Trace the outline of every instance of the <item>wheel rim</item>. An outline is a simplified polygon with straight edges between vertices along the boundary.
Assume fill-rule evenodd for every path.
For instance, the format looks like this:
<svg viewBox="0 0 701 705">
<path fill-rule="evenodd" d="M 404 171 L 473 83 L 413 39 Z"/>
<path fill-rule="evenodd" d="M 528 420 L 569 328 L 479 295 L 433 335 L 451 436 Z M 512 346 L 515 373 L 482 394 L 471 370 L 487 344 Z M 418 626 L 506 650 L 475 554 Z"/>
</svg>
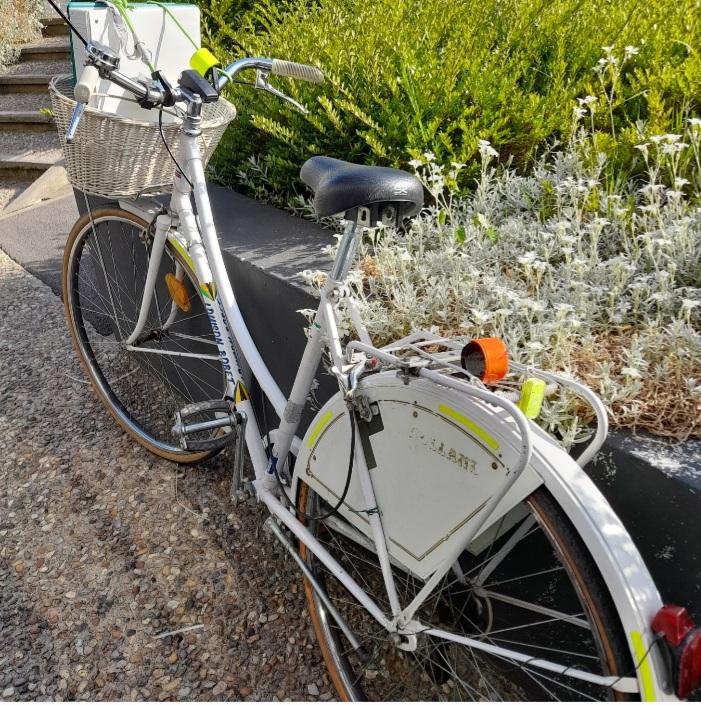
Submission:
<svg viewBox="0 0 701 705">
<path fill-rule="evenodd" d="M 467 552 L 459 559 L 465 575 L 460 580 L 452 570 L 416 614 L 416 619 L 427 626 L 487 641 L 492 644 L 601 675 L 622 672 L 615 663 L 624 644 L 619 633 L 612 638 L 600 631 L 602 620 L 586 586 L 582 590 L 578 584 L 586 581 L 547 521 L 543 521 L 537 502 L 528 502 L 529 516 L 476 558 Z M 307 589 L 313 620 L 329 667 L 340 694 L 352 700 L 608 700 L 613 695 L 610 690 L 492 656 L 463 645 L 418 635 L 416 652 L 401 651 L 391 643 L 386 632 L 352 598 L 305 546 L 301 551 L 346 620 L 371 655 L 369 661 L 362 665 L 308 584 Z M 390 612 L 375 555 L 328 528 L 311 521 L 310 529 L 361 587 L 369 593 L 386 614 Z M 422 587 L 421 581 L 394 567 L 401 607 L 406 606 Z M 300 507 L 310 514 L 326 508 L 312 490 L 304 486 L 300 495 Z M 525 527 L 517 551 L 503 546 L 521 527 Z M 475 585 L 490 560 L 494 570 L 479 588 Z M 539 566 L 534 566 L 534 552 L 543 553 L 545 543 L 550 557 L 541 556 Z M 526 555 L 525 563 L 517 553 Z"/>
<path fill-rule="evenodd" d="M 137 320 L 147 271 L 151 244 L 144 224 L 126 217 L 107 215 L 87 223 L 74 242 L 67 274 L 67 304 L 78 350 L 91 381 L 115 418 L 139 441 L 164 454 L 187 457 L 192 454 L 176 445 L 171 432 L 174 414 L 187 404 L 224 397 L 226 383 L 208 319 L 188 268 L 168 244 L 162 258 L 155 292 L 137 350 L 128 350 L 124 341 L 132 332 Z M 171 322 L 171 299 L 165 280 L 165 273 L 175 274 L 177 264 L 184 268 L 183 282 L 191 309 L 187 313 L 178 308 Z M 171 353 L 187 353 L 187 357 L 176 356 Z"/>
</svg>

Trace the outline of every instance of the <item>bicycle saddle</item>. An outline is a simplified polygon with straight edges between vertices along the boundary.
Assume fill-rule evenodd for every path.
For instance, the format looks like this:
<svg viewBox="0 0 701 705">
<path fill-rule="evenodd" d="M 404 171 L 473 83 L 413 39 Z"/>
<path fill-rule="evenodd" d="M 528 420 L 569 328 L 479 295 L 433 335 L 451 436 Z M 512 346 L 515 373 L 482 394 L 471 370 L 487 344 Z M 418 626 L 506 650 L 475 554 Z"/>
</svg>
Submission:
<svg viewBox="0 0 701 705">
<path fill-rule="evenodd" d="M 315 192 L 315 205 L 318 217 L 323 217 L 343 213 L 347 219 L 372 228 L 377 222 L 394 226 L 401 224 L 402 219 L 417 214 L 423 205 L 423 186 L 416 176 L 403 171 L 384 167 L 358 165 L 323 156 L 316 156 L 306 161 L 301 169 L 300 178 Z"/>
</svg>

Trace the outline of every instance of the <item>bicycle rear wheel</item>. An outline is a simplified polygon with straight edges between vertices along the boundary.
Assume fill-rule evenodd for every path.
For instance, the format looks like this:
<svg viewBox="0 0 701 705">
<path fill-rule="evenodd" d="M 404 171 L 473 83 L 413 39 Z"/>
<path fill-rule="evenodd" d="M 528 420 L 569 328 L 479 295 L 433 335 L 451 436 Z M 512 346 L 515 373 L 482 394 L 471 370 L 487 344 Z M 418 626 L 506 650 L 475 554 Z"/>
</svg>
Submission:
<svg viewBox="0 0 701 705">
<path fill-rule="evenodd" d="M 414 617 L 425 625 L 600 675 L 630 675 L 632 664 L 625 635 L 606 585 L 583 542 L 564 513 L 546 489 L 541 487 L 523 502 L 524 519 L 475 555 L 467 549 L 459 559 L 460 571 L 449 571 Z M 304 580 L 312 621 L 324 656 L 340 697 L 349 700 L 465 700 L 482 701 L 607 700 L 627 697 L 608 689 L 496 656 L 450 641 L 418 633 L 416 651 L 399 650 L 384 631 L 313 554 L 302 544 L 300 552 L 369 653 L 370 660 L 362 664 L 309 583 Z M 343 530 L 343 523 L 308 520 L 309 529 L 350 575 L 388 615 L 390 611 L 377 555 L 350 538 L 354 532 Z M 407 606 L 423 585 L 420 580 L 395 565 L 393 571 L 402 608 Z M 299 508 L 308 514 L 323 515 L 330 507 L 305 483 L 299 491 Z"/>
<path fill-rule="evenodd" d="M 212 331 L 193 270 L 170 242 L 166 243 L 147 320 L 137 345 L 128 348 L 124 342 L 133 332 L 139 315 L 152 243 L 147 223 L 128 212 L 115 207 L 103 207 L 83 216 L 75 225 L 68 238 L 63 263 L 63 289 L 66 317 L 76 350 L 87 375 L 99 397 L 122 428 L 141 445 L 159 456 L 182 463 L 198 462 L 214 455 L 215 451 L 192 452 L 179 448 L 171 432 L 175 412 L 192 403 L 223 398 L 226 392 L 226 380 Z M 174 304 L 165 279 L 167 274 L 178 275 L 184 288 L 180 290 L 180 306 Z"/>
</svg>

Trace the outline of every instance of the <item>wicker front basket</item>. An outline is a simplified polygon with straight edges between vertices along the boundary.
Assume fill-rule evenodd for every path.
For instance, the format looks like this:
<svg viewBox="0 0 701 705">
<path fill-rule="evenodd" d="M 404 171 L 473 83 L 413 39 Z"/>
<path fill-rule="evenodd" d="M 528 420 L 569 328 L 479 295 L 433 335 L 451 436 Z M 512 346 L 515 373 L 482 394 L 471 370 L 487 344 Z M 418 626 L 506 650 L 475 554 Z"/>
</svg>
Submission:
<svg viewBox="0 0 701 705">
<path fill-rule="evenodd" d="M 65 136 L 76 102 L 73 96 L 72 76 L 55 76 L 49 86 L 54 115 L 63 151 L 69 181 L 75 188 L 87 194 L 105 197 L 135 197 L 141 194 L 169 193 L 172 189 L 174 165 L 162 141 L 157 122 L 142 122 L 86 107 L 73 142 L 69 144 L 65 143 Z M 236 113 L 233 104 L 221 98 L 216 103 L 204 104 L 202 114 L 202 133 L 200 140 L 204 165 L 209 160 L 230 121 L 234 119 Z M 164 134 L 171 150 L 177 157 L 180 131 L 179 124 L 169 123 L 163 125 Z"/>
</svg>

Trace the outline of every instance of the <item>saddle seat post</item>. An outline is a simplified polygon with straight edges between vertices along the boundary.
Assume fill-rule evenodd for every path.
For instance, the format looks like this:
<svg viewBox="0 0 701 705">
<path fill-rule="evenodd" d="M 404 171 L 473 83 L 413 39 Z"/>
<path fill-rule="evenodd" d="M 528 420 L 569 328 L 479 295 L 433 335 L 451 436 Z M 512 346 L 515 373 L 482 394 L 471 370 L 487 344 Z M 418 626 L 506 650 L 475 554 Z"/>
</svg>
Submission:
<svg viewBox="0 0 701 705">
<path fill-rule="evenodd" d="M 333 266 L 330 276 L 330 278 L 334 283 L 339 284 L 343 282 L 349 272 L 354 260 L 356 252 L 362 236 L 363 226 L 354 221 L 348 220 L 346 225 Z"/>
</svg>

